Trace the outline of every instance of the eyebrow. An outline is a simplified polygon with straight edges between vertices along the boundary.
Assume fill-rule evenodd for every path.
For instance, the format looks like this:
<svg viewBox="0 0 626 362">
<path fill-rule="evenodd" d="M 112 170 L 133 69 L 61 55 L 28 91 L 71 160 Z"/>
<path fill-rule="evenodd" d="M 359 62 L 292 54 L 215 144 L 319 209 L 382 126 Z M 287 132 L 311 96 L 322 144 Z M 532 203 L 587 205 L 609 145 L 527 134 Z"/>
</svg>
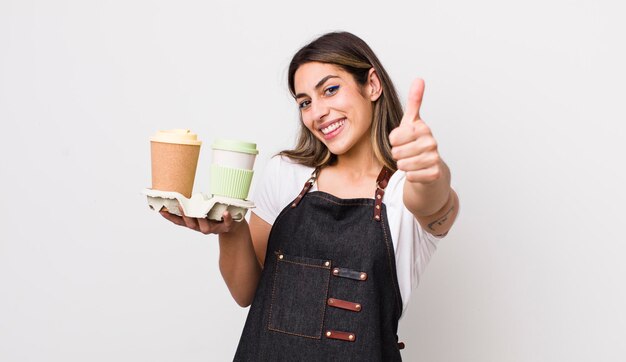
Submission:
<svg viewBox="0 0 626 362">
<path fill-rule="evenodd" d="M 323 78 L 316 84 L 314 88 L 317 89 L 318 89 L 329 79 L 336 78 L 340 78 L 339 76 L 335 75 L 328 75 Z M 295 95 L 296 100 L 298 98 L 305 97 L 308 95 L 305 93 L 299 93 Z"/>
</svg>

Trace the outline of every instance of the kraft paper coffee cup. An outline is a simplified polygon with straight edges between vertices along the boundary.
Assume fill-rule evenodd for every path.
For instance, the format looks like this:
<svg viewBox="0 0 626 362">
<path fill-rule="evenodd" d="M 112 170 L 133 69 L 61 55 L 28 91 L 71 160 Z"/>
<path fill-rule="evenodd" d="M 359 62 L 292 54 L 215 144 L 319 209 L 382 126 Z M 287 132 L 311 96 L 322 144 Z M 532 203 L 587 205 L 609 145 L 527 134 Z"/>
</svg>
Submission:
<svg viewBox="0 0 626 362">
<path fill-rule="evenodd" d="M 246 199 L 248 195 L 253 174 L 253 167 L 258 151 L 255 143 L 243 142 L 241 141 L 217 139 L 212 145 L 211 184 L 211 194 L 216 195 L 240 199 Z"/>
<path fill-rule="evenodd" d="M 194 133 L 187 129 L 173 129 L 169 130 L 159 131 L 150 138 L 151 144 L 152 188 L 152 189 L 163 191 L 173 191 L 181 194 L 188 198 L 191 198 L 200 149 L 202 143 Z"/>
</svg>

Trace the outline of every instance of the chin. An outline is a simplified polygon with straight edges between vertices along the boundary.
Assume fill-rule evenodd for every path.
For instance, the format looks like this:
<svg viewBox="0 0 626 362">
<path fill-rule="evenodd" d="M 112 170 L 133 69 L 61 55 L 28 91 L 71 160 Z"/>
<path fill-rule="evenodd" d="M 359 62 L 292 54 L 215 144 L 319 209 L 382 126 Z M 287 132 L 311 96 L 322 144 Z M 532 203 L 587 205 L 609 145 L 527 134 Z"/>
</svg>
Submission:
<svg viewBox="0 0 626 362">
<path fill-rule="evenodd" d="M 349 145 L 333 145 L 329 146 L 327 143 L 326 146 L 332 154 L 339 156 L 344 154 L 348 152 L 351 148 Z"/>
<path fill-rule="evenodd" d="M 350 135 L 347 133 L 343 134 L 340 134 L 336 137 L 330 140 L 325 139 L 321 136 L 317 135 L 317 139 L 323 144 L 324 144 L 329 151 L 333 154 L 338 156 L 346 153 L 352 149 L 355 144 L 350 142 Z"/>
</svg>

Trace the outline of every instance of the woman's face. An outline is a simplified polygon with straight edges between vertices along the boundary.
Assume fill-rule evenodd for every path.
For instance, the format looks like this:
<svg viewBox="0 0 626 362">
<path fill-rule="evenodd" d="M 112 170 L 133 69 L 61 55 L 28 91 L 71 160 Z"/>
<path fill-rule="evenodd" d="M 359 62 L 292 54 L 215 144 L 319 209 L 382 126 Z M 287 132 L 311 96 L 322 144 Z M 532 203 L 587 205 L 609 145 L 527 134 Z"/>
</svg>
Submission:
<svg viewBox="0 0 626 362">
<path fill-rule="evenodd" d="M 372 86 L 369 81 L 364 87 L 358 85 L 351 74 L 334 65 L 316 62 L 302 64 L 297 70 L 294 77 L 294 86 L 297 104 L 301 113 L 301 117 L 304 124 L 320 141 L 324 143 L 333 154 L 341 155 L 361 147 L 371 147 L 370 132 L 372 121 L 373 105 Z"/>
</svg>

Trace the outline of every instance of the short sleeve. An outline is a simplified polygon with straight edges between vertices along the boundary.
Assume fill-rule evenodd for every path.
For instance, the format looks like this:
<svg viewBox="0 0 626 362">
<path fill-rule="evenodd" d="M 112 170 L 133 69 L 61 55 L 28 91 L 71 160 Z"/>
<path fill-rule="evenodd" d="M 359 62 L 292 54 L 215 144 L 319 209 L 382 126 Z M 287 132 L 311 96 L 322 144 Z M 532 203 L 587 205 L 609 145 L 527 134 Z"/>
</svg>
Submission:
<svg viewBox="0 0 626 362">
<path fill-rule="evenodd" d="M 436 250 L 439 241 L 446 236 L 436 236 L 428 232 L 421 226 L 417 220 L 413 219 L 413 223 L 416 233 L 419 237 L 415 241 L 416 245 L 415 246 L 416 254 L 413 260 L 414 266 L 411 277 L 411 285 L 412 289 L 417 288 L 421 276 L 424 272 L 428 263 Z"/>
<path fill-rule="evenodd" d="M 251 211 L 259 217 L 271 225 L 272 225 L 280 212 L 282 207 L 279 203 L 279 201 L 276 196 L 280 188 L 280 171 L 281 161 L 280 156 L 273 156 L 268 162 L 265 168 L 261 174 L 260 180 L 252 197 L 255 207 Z"/>
</svg>

